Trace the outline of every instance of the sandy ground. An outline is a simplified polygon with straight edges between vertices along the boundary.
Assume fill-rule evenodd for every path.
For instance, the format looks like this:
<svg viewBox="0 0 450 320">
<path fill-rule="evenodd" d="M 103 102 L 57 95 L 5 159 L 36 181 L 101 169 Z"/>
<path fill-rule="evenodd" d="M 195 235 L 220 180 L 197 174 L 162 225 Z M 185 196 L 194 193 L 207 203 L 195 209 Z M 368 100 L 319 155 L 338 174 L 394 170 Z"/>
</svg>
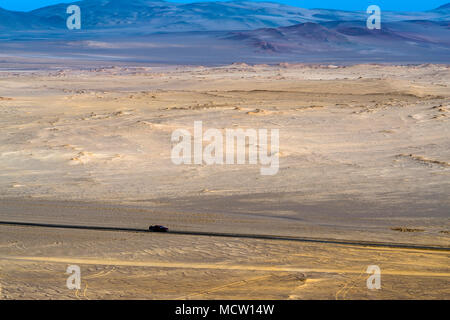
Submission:
<svg viewBox="0 0 450 320">
<path fill-rule="evenodd" d="M 119 233 L 100 231 L 63 231 L 54 229 L 0 226 L 0 281 L 3 287 L 2 298 L 11 299 L 218 299 L 440 299 L 450 298 L 449 285 L 448 252 L 370 248 L 347 246 L 257 240 L 227 239 L 154 234 Z M 66 289 L 66 268 L 70 265 L 78 265 L 81 269 L 81 289 L 77 291 Z M 382 290 L 368 290 L 366 284 L 368 265 L 378 265 L 381 269 Z"/>
<path fill-rule="evenodd" d="M 237 64 L 223 67 L 119 67 L 49 70 L 2 70 L 0 76 L 0 220 L 135 227 L 163 224 L 173 229 L 306 236 L 449 246 L 450 178 L 450 67 L 437 65 L 403 66 L 360 65 L 348 67 L 289 65 L 270 66 Z M 173 235 L 169 236 L 0 226 L 0 280 L 3 298 L 287 298 L 449 298 L 448 252 L 353 247 L 345 246 Z M 201 120 L 205 128 L 280 129 L 280 170 L 276 176 L 260 176 L 260 165 L 174 165 L 170 159 L 172 131 L 179 128 L 193 130 L 194 121 Z M 86 276 L 83 289 L 75 294 L 65 288 L 65 268 L 70 264 L 79 264 Z M 369 292 L 365 285 L 365 268 L 377 263 L 385 272 L 383 290 Z"/>
</svg>

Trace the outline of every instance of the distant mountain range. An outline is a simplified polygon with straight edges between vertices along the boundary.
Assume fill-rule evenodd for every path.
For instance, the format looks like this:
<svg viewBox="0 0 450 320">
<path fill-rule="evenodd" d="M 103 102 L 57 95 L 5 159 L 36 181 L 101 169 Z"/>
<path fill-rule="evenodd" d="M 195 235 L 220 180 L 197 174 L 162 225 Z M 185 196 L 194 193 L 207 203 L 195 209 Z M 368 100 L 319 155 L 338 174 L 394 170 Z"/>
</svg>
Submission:
<svg viewBox="0 0 450 320">
<path fill-rule="evenodd" d="M 370 48 L 383 48 L 383 51 L 399 49 L 419 51 L 432 48 L 436 51 L 445 50 L 450 54 L 450 24 L 446 21 L 437 22 L 420 20 L 411 20 L 399 22 L 388 22 L 384 24 L 381 30 L 368 30 L 364 21 L 336 21 L 320 23 L 304 23 L 286 27 L 270 28 L 263 28 L 249 31 L 229 32 L 228 38 L 246 43 L 261 52 L 266 51 L 275 53 L 290 52 L 315 52 L 327 50 L 362 50 Z"/>
<path fill-rule="evenodd" d="M 22 56 L 75 57 L 79 59 L 102 59 L 130 61 L 167 63 L 222 64 L 236 61 L 257 62 L 302 61 L 343 61 L 436 62 L 450 63 L 450 3 L 429 11 L 419 12 L 394 12 L 382 11 L 382 30 L 368 30 L 366 23 L 368 16 L 365 10 L 355 12 L 324 9 L 307 9 L 267 2 L 238 1 L 193 3 L 187 4 L 145 0 L 85 0 L 72 3 L 80 6 L 82 15 L 82 29 L 70 31 L 66 27 L 66 10 L 69 4 L 59 4 L 27 12 L 17 12 L 0 9 L 0 52 L 6 56 Z"/>
<path fill-rule="evenodd" d="M 446 10 L 450 9 L 450 3 L 448 3 L 446 4 L 441 6 L 436 9 L 439 10 L 443 10 L 448 9 Z"/>
<path fill-rule="evenodd" d="M 133 27 L 143 28 L 148 31 L 206 31 L 229 30 L 250 30 L 260 28 L 274 28 L 310 22 L 319 23 L 334 21 L 364 21 L 368 18 L 365 10 L 355 12 L 323 9 L 305 9 L 276 3 L 243 1 L 217 2 L 204 2 L 184 4 L 161 1 L 139 0 L 85 0 L 72 3 L 80 6 L 82 14 L 82 29 L 128 28 Z M 16 12 L 0 9 L 0 28 L 6 31 L 21 30 L 50 30 L 65 29 L 67 16 L 66 11 L 68 3 L 49 6 L 28 12 Z M 383 12 L 383 21 L 388 22 L 411 20 L 424 20 L 437 22 L 450 20 L 450 3 L 433 10 L 424 12 Z"/>
</svg>

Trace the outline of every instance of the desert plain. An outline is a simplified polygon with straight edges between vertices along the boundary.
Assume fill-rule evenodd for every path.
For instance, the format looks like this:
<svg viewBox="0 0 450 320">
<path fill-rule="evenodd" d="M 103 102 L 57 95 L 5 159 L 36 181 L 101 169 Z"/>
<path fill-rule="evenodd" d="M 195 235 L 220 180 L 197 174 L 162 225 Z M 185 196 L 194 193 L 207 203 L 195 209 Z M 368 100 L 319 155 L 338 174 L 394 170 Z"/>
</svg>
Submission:
<svg viewBox="0 0 450 320">
<path fill-rule="evenodd" d="M 449 249 L 450 245 L 450 67 L 446 65 L 392 65 L 370 64 L 346 66 L 301 64 L 201 66 L 85 65 L 37 67 L 31 62 L 26 65 L 12 63 L 0 71 L 0 299 L 450 299 Z M 260 165 L 245 164 L 239 165 L 173 164 L 171 134 L 178 129 L 192 130 L 195 121 L 202 121 L 204 129 L 279 129 L 279 173 L 269 176 L 260 175 Z M 145 229 L 154 224 L 164 225 L 179 233 L 167 234 L 11 225 L 10 222 Z M 66 286 L 66 267 L 77 264 L 81 270 L 81 289 L 69 290 Z M 372 264 L 381 268 L 381 290 L 369 290 L 366 285 L 367 269 Z M 284 236 L 325 241 L 272 240 L 270 236 Z M 268 236 L 264 238 L 238 237 L 251 234 Z M 367 245 L 367 242 L 382 243 L 387 246 Z M 233 234 L 237 237 L 222 237 L 220 233 Z"/>
</svg>

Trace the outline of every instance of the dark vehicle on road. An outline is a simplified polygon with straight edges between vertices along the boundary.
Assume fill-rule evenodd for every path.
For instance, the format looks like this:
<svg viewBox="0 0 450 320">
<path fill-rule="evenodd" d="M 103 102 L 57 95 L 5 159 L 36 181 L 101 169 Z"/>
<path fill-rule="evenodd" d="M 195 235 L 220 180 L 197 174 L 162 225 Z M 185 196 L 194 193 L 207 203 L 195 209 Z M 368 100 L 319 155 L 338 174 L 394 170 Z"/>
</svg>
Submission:
<svg viewBox="0 0 450 320">
<path fill-rule="evenodd" d="M 168 232 L 169 230 L 168 228 L 160 225 L 152 225 L 154 226 L 150 226 L 149 229 L 150 232 Z"/>
</svg>

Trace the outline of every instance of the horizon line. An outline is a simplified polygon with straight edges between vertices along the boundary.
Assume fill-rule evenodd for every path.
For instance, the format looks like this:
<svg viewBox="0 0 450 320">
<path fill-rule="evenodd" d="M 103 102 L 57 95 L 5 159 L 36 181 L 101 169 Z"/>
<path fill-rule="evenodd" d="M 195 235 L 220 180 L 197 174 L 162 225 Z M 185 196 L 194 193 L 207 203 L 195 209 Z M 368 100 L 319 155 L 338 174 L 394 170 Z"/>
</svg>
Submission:
<svg viewBox="0 0 450 320">
<path fill-rule="evenodd" d="M 181 2 L 176 0 L 169 1 L 165 0 L 154 0 L 154 2 L 164 2 L 178 4 L 187 4 L 216 2 L 221 3 L 243 2 L 266 3 L 270 3 L 285 6 L 311 10 L 328 10 L 332 11 L 353 12 L 363 12 L 366 10 L 360 9 L 356 9 L 352 10 L 346 9 L 339 9 L 323 7 L 311 7 L 305 6 L 305 7 L 277 2 L 278 1 L 262 0 L 261 1 L 255 0 L 218 0 L 204 1 L 206 0 Z M 64 4 L 73 4 L 78 2 L 87 1 L 85 0 L 81 0 L 77 1 L 71 1 L 55 3 L 55 4 L 46 5 L 29 10 L 19 10 L 9 9 L 4 7 L 0 4 L 0 9 L 12 12 L 29 13 L 33 11 L 54 6 Z M 388 12 L 423 12 L 432 11 L 444 6 L 450 5 L 450 1 L 439 6 L 430 9 L 418 10 L 414 11 L 402 10 L 382 10 Z"/>
</svg>

